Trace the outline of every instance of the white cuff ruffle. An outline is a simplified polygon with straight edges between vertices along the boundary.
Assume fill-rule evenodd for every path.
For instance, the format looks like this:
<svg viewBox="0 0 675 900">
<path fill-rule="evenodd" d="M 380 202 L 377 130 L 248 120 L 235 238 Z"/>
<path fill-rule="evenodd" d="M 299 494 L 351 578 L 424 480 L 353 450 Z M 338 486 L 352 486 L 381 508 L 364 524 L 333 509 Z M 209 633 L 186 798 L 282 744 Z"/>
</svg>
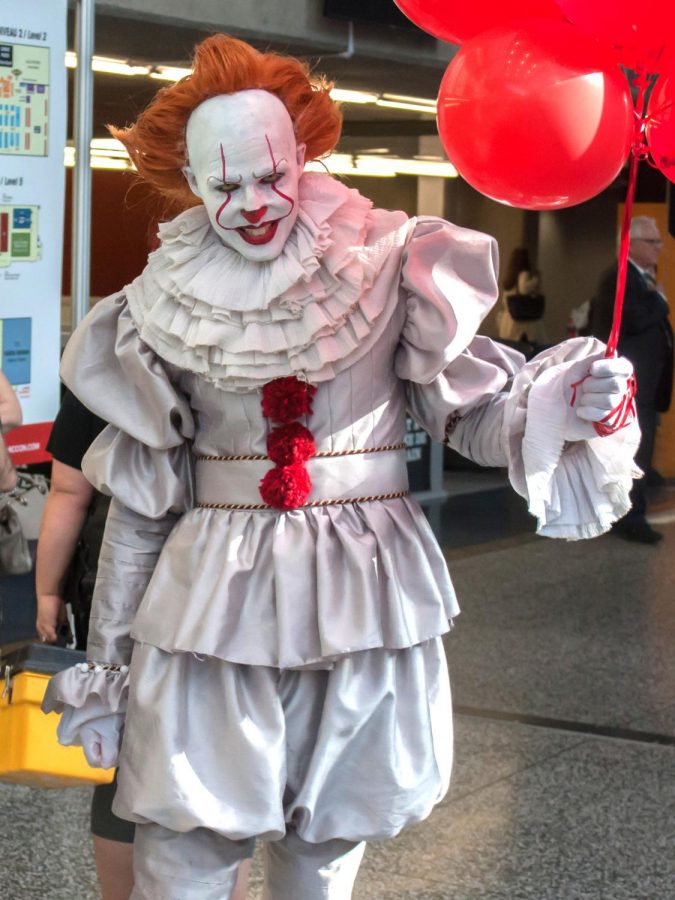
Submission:
<svg viewBox="0 0 675 900">
<path fill-rule="evenodd" d="M 42 705 L 43 713 L 56 712 L 62 714 L 58 729 L 59 743 L 66 745 L 81 745 L 80 730 L 83 725 L 113 714 L 126 712 L 129 686 L 128 666 L 123 666 L 111 670 L 99 667 L 90 668 L 87 664 L 78 664 L 58 673 L 50 680 Z"/>
<path fill-rule="evenodd" d="M 631 508 L 629 494 L 633 479 L 641 474 L 633 462 L 640 440 L 640 432 L 636 421 L 612 435 L 568 443 L 564 437 L 569 431 L 569 416 L 575 414 L 569 404 L 568 382 L 573 376 L 570 369 L 584 359 L 591 361 L 604 353 L 604 344 L 592 338 L 575 338 L 541 353 L 523 367 L 515 378 L 506 406 L 503 431 L 509 464 L 509 477 L 516 491 L 527 500 L 530 512 L 537 518 L 537 532 L 542 535 L 573 540 L 597 536 L 605 532 Z"/>
</svg>

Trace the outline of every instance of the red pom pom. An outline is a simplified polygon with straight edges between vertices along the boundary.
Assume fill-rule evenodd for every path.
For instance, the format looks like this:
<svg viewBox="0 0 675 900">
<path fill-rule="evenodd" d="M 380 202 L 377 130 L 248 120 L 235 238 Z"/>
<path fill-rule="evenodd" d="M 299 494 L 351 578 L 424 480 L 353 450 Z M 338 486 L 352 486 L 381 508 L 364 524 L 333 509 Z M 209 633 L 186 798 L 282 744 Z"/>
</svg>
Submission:
<svg viewBox="0 0 675 900">
<path fill-rule="evenodd" d="M 312 399 L 316 392 L 316 387 L 300 380 L 293 376 L 289 376 L 269 382 L 263 386 L 261 403 L 263 415 L 272 421 L 284 424 L 292 422 L 304 415 L 312 415 Z"/>
<path fill-rule="evenodd" d="M 311 491 L 312 483 L 307 469 L 301 464 L 277 467 L 268 471 L 261 481 L 259 489 L 263 501 L 271 507 L 284 511 L 296 508 L 305 503 Z"/>
<path fill-rule="evenodd" d="M 267 437 L 267 449 L 269 458 L 281 467 L 305 462 L 316 454 L 316 446 L 311 431 L 297 421 L 274 429 Z"/>
</svg>

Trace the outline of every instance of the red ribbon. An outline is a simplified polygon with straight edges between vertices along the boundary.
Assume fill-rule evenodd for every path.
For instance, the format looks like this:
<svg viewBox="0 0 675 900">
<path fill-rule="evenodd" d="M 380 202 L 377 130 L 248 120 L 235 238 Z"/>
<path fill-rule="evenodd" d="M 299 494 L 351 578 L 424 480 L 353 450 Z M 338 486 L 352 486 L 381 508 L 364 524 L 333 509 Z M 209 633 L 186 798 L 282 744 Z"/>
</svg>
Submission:
<svg viewBox="0 0 675 900">
<path fill-rule="evenodd" d="M 635 417 L 635 406 L 634 402 L 637 386 L 635 376 L 631 375 L 628 381 L 628 386 L 619 404 L 615 407 L 601 420 L 593 422 L 593 426 L 599 436 L 607 436 L 613 434 L 631 423 Z M 577 394 L 577 389 L 585 380 L 592 376 L 588 374 L 572 385 L 572 394 L 570 405 L 574 406 Z"/>
<path fill-rule="evenodd" d="M 634 134 L 630 155 L 629 177 L 625 207 L 621 230 L 616 289 L 612 325 L 605 352 L 605 358 L 616 358 L 623 311 L 630 245 L 630 233 L 639 162 L 647 156 L 648 150 L 645 140 L 645 92 L 651 84 L 645 72 L 638 72 L 636 79 L 638 95 L 636 100 Z M 626 391 L 620 403 L 601 420 L 593 423 L 596 432 L 601 436 L 606 436 L 614 433 L 629 424 L 635 417 L 635 405 L 634 400 L 637 388 L 635 376 L 631 374 Z M 571 405 L 574 405 L 578 387 L 589 375 L 572 385 L 572 394 Z"/>
<path fill-rule="evenodd" d="M 630 155 L 629 177 L 625 207 L 621 231 L 617 281 L 612 326 L 608 340 L 605 356 L 608 358 L 616 356 L 622 317 L 630 244 L 630 233 L 639 162 L 646 157 L 648 151 L 645 141 L 645 133 L 646 119 L 644 114 L 645 100 L 645 92 L 650 83 L 644 73 L 639 73 L 637 77 L 638 96 L 636 101 L 634 135 Z"/>
</svg>

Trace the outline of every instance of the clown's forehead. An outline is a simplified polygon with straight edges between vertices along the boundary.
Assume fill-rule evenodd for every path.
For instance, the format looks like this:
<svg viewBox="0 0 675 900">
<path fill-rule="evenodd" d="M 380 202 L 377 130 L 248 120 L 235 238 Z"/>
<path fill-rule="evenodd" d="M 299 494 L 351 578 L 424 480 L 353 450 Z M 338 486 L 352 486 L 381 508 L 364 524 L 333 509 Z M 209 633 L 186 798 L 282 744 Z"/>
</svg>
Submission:
<svg viewBox="0 0 675 900">
<path fill-rule="evenodd" d="M 214 164 L 220 161 L 222 151 L 231 163 L 239 165 L 262 154 L 269 156 L 268 145 L 272 147 L 276 159 L 289 154 L 295 155 L 296 142 L 291 119 L 283 103 L 271 93 L 260 90 L 249 90 L 211 98 L 198 106 L 189 117 L 186 132 L 186 141 L 190 164 Z"/>
</svg>

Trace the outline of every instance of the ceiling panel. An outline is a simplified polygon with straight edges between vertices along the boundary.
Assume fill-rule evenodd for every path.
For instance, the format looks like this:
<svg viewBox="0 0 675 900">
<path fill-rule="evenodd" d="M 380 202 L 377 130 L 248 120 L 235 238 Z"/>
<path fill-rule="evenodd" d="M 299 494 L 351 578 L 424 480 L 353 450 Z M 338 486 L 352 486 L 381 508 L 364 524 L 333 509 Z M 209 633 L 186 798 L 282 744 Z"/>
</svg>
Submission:
<svg viewBox="0 0 675 900">
<path fill-rule="evenodd" d="M 311 40 L 303 47 L 276 46 L 270 49 L 263 41 L 255 42 L 260 49 L 269 49 L 301 56 L 309 61 L 314 71 L 324 74 L 340 88 L 369 90 L 378 93 L 400 93 L 404 83 L 406 95 L 431 98 L 435 96 L 443 71 L 437 61 L 429 65 L 405 65 L 385 59 L 361 56 L 358 52 L 348 58 L 340 55 L 311 55 Z M 152 65 L 169 65 L 188 66 L 193 46 L 208 35 L 204 31 L 182 28 L 140 20 L 134 20 L 98 15 L 96 22 L 96 54 Z M 349 139 L 349 152 L 357 152 L 360 140 L 372 145 L 370 138 L 387 136 L 405 138 L 411 146 L 416 135 L 436 134 L 434 119 L 430 116 L 412 112 L 344 104 L 344 136 Z M 95 79 L 95 136 L 104 136 L 106 123 L 122 125 L 133 121 L 161 86 L 161 82 L 145 77 L 110 76 L 97 73 Z M 68 47 L 73 48 L 72 22 Z M 70 73 L 71 92 L 73 78 Z"/>
</svg>

